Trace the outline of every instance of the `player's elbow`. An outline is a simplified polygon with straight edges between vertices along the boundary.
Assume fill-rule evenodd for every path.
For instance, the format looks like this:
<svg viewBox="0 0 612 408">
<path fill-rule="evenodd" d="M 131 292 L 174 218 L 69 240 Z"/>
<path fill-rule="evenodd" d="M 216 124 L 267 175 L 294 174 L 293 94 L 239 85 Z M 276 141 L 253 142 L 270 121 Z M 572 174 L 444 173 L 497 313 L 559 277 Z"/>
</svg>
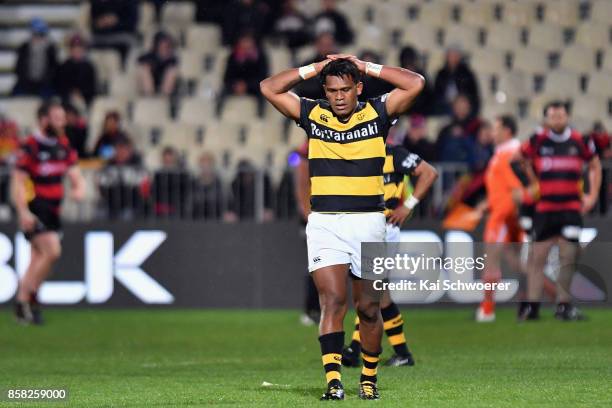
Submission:
<svg viewBox="0 0 612 408">
<path fill-rule="evenodd" d="M 268 98 L 271 93 L 269 82 L 269 79 L 267 78 L 263 80 L 259 83 L 259 85 L 260 91 L 263 96 L 268 99 Z"/>
<path fill-rule="evenodd" d="M 413 88 L 420 92 L 425 88 L 426 82 L 425 77 L 417 73 L 413 73 L 413 75 L 411 79 Z"/>
</svg>

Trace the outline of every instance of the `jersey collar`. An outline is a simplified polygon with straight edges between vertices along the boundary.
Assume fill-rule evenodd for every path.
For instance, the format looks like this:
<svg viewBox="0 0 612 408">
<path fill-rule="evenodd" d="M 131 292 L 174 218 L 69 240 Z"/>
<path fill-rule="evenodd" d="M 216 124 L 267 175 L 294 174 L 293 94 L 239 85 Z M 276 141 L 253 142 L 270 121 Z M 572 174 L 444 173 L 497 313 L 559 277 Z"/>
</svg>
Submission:
<svg viewBox="0 0 612 408">
<path fill-rule="evenodd" d="M 51 146 L 51 145 L 55 145 L 57 142 L 57 138 L 51 138 L 44 135 L 42 131 L 38 128 L 36 128 L 33 133 L 34 138 L 39 142 L 43 144 Z"/>
<path fill-rule="evenodd" d="M 561 134 L 559 134 L 555 133 L 552 129 L 549 129 L 547 133 L 548 138 L 554 141 L 559 143 L 567 141 L 570 138 L 571 134 L 571 130 L 569 126 L 567 126 Z"/>
</svg>

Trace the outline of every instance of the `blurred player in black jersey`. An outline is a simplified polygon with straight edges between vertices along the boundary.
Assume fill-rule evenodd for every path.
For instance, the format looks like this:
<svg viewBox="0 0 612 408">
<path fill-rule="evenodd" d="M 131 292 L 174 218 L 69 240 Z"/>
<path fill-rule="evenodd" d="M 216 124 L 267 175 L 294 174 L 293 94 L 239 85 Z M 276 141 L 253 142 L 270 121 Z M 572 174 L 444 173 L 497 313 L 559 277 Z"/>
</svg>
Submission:
<svg viewBox="0 0 612 408">
<path fill-rule="evenodd" d="M 385 242 L 400 242 L 400 227 L 411 215 L 415 205 L 422 200 L 430 189 L 437 176 L 436 169 L 415 154 L 400 146 L 393 146 L 387 145 L 384 169 L 384 196 L 387 220 Z M 403 319 L 398 307 L 393 301 L 388 290 L 383 293 L 381 301 L 381 313 L 385 332 L 394 351 L 394 355 L 384 364 L 388 366 L 414 366 L 414 359 L 408 348 L 403 328 Z M 347 366 L 358 366 L 361 347 L 359 331 L 359 317 L 356 317 L 354 330 L 351 344 L 343 350 L 342 363 Z M 405 176 L 412 176 L 417 178 L 414 190 L 410 196 L 406 197 L 405 190 Z"/>
<path fill-rule="evenodd" d="M 579 252 L 579 242 L 582 225 L 582 216 L 592 210 L 597 200 L 601 183 L 601 163 L 595 152 L 592 141 L 585 140 L 579 132 L 570 128 L 568 111 L 563 103 L 554 101 L 547 105 L 544 111 L 546 125 L 521 146 L 521 152 L 530 181 L 538 186 L 539 198 L 535 206 L 533 222 L 533 238 L 535 242 L 529 264 L 527 302 L 522 302 L 519 312 L 519 320 L 534 320 L 539 318 L 540 299 L 544 280 L 544 269 L 550 250 L 554 244 L 559 245 L 560 268 L 557 280 L 557 303 L 555 318 L 562 320 L 579 320 L 584 317 L 577 307 L 572 304 L 571 284 Z M 583 167 L 586 163 L 588 167 L 588 182 L 590 189 L 588 193 L 583 193 L 582 183 Z"/>
<path fill-rule="evenodd" d="M 71 184 L 71 198 L 80 201 L 85 197 L 85 183 L 77 164 L 77 153 L 70 145 L 65 133 L 66 116 L 62 106 L 54 101 L 42 104 L 38 111 L 38 129 L 22 143 L 12 175 L 11 188 L 20 228 L 31 245 L 31 253 L 30 264 L 20 281 L 15 303 L 15 316 L 20 323 L 42 324 L 42 318 L 37 297 L 37 292 L 50 273 L 53 265 L 61 253 L 60 232 L 61 228 L 60 215 L 61 202 L 64 196 L 63 179 L 67 175 Z"/>
</svg>

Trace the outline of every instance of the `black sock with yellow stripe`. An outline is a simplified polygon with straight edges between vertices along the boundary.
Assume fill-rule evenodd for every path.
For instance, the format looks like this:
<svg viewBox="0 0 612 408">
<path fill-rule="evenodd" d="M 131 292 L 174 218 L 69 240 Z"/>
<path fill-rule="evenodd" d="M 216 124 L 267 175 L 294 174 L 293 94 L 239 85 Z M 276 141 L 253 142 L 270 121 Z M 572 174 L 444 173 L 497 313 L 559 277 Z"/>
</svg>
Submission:
<svg viewBox="0 0 612 408">
<path fill-rule="evenodd" d="M 323 335 L 319 337 L 320 347 L 321 345 L 322 360 L 326 375 L 327 386 L 339 384 L 341 380 L 341 374 L 340 372 L 342 356 L 341 355 L 344 344 L 344 332 L 336 332 Z"/>
<path fill-rule="evenodd" d="M 360 378 L 361 383 L 367 382 L 376 383 L 377 381 L 377 368 L 379 360 L 379 356 L 380 352 L 376 353 L 370 352 L 362 349 L 363 366 Z"/>
<path fill-rule="evenodd" d="M 359 317 L 355 317 L 355 328 L 352 336 L 352 340 L 350 346 L 353 352 L 359 354 L 361 349 L 360 337 L 359 328 Z"/>
<path fill-rule="evenodd" d="M 381 309 L 381 314 L 383 319 L 385 332 L 388 338 L 388 340 L 397 355 L 404 356 L 409 353 L 406 342 L 405 336 L 403 330 L 403 320 L 398 307 L 395 303 L 392 303 L 385 308 Z"/>
</svg>

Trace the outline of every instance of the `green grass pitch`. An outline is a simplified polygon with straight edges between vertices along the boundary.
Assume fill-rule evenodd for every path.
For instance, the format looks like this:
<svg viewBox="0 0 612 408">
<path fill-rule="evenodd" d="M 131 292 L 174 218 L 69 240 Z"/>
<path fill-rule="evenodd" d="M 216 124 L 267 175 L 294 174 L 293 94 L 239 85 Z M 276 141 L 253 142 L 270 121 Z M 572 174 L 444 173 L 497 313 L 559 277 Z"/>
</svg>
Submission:
<svg viewBox="0 0 612 408">
<path fill-rule="evenodd" d="M 359 369 L 342 369 L 348 399 L 343 402 L 317 402 L 324 385 L 316 328 L 299 326 L 297 311 L 182 310 L 124 310 L 52 309 L 47 311 L 46 327 L 24 327 L 16 325 L 6 309 L 0 310 L 0 387 L 38 388 L 69 387 L 69 402 L 29 404 L 0 402 L 3 407 L 41 406 L 110 407 L 190 407 L 215 405 L 228 406 L 309 406 L 336 403 L 343 406 L 416 407 L 612 407 L 612 310 L 588 309 L 588 322 L 564 323 L 555 321 L 547 309 L 540 323 L 517 324 L 511 309 L 498 311 L 498 321 L 491 324 L 475 324 L 470 319 L 472 309 L 403 311 L 408 339 L 417 360 L 416 367 L 380 368 L 379 373 L 381 401 L 359 401 L 356 394 Z M 384 358 L 390 355 L 390 347 L 384 338 Z M 350 321 L 347 317 L 346 340 L 350 337 Z"/>
</svg>

